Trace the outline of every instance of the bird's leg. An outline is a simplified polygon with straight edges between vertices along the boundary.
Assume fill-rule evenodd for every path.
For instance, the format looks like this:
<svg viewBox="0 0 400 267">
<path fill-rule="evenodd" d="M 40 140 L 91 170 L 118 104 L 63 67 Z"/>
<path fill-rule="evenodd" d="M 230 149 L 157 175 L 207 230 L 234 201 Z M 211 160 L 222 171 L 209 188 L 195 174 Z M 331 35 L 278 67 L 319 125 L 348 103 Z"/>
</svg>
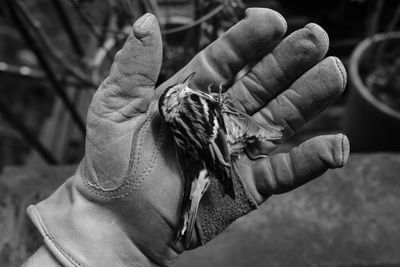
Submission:
<svg viewBox="0 0 400 267">
<path fill-rule="evenodd" d="M 222 82 L 219 86 L 219 95 L 222 95 L 223 88 L 223 84 Z"/>
<path fill-rule="evenodd" d="M 219 86 L 219 94 L 218 98 L 220 103 L 222 104 L 223 100 L 222 92 L 223 90 L 223 84 L 222 82 Z"/>
<path fill-rule="evenodd" d="M 210 84 L 208 87 L 208 92 L 211 96 L 213 93 L 212 92 L 212 88 L 213 84 Z"/>
<path fill-rule="evenodd" d="M 244 150 L 245 153 L 249 159 L 253 161 L 263 158 L 267 158 L 269 156 L 261 154 L 257 155 L 252 155 L 252 154 L 247 148 L 247 146 Z"/>
<path fill-rule="evenodd" d="M 219 96 L 217 96 L 217 94 L 212 91 L 213 84 L 210 84 L 208 87 L 208 91 L 209 95 L 213 97 L 213 98 L 217 100 L 220 105 L 222 104 L 220 100 Z"/>
</svg>

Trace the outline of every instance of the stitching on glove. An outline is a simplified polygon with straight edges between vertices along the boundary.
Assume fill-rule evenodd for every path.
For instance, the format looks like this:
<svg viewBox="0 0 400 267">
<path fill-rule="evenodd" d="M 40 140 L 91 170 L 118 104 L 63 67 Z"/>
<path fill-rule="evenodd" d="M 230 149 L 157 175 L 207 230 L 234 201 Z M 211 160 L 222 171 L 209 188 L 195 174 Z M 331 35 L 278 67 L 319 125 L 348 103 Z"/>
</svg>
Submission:
<svg viewBox="0 0 400 267">
<path fill-rule="evenodd" d="M 336 66 L 339 71 L 340 75 L 341 75 L 341 79 L 342 83 L 340 90 L 337 95 L 330 100 L 326 105 L 321 108 L 321 111 L 325 110 L 325 108 L 326 108 L 334 102 L 340 97 L 344 90 L 346 85 L 346 76 L 341 67 L 340 66 L 340 61 L 339 59 L 335 57 L 330 57 L 333 58 Z M 309 121 L 312 118 L 308 118 Z"/>
<path fill-rule="evenodd" d="M 32 209 L 38 222 L 43 234 L 52 244 L 58 251 L 60 251 L 63 256 L 75 266 L 82 266 L 82 265 L 78 260 L 74 259 L 74 257 L 63 249 L 56 241 L 54 238 L 48 231 L 47 225 L 45 223 L 42 219 L 39 212 L 37 211 L 36 207 L 33 206 Z"/>
<path fill-rule="evenodd" d="M 150 126 L 151 122 L 154 117 L 155 112 L 152 112 L 149 116 L 147 121 L 145 123 L 139 130 L 139 134 L 138 141 L 136 141 L 135 137 L 133 138 L 131 147 L 132 147 L 130 155 L 130 159 L 129 166 L 127 173 L 128 173 L 127 178 L 128 178 L 130 173 L 136 174 L 137 172 L 138 165 L 141 163 L 141 159 L 140 155 L 142 155 L 143 151 L 143 141 L 145 134 Z M 136 144 L 140 144 L 137 147 L 138 152 L 137 150 L 136 152 Z M 138 176 L 142 175 L 143 173 L 142 171 Z M 133 173 L 132 171 L 132 167 L 134 167 Z"/>
<path fill-rule="evenodd" d="M 87 163 L 85 164 L 81 164 L 80 168 L 79 169 L 84 181 L 84 184 L 90 189 L 96 190 L 102 192 L 105 194 L 108 192 L 113 193 L 111 192 L 116 192 L 122 188 L 126 183 L 130 184 L 130 181 L 125 181 L 129 178 L 127 174 L 123 179 L 122 183 L 117 188 L 110 190 L 112 189 L 105 189 L 97 184 L 90 181 L 91 180 L 86 177 L 91 177 L 87 168 L 88 164 Z M 134 142 L 135 144 L 136 137 L 141 128 L 146 128 L 151 120 L 154 114 L 150 113 L 144 120 L 140 129 L 135 132 L 132 138 L 132 148 L 134 147 Z M 128 168 L 127 173 L 131 173 L 133 153 L 132 152 L 134 149 L 131 149 L 130 156 L 130 160 L 128 164 Z M 85 160 L 86 162 L 87 158 L 85 156 L 83 160 Z M 144 135 L 143 133 L 142 136 Z"/>
<path fill-rule="evenodd" d="M 127 174 L 121 186 L 114 190 L 106 191 L 103 189 L 92 185 L 88 182 L 87 178 L 88 172 L 87 167 L 80 168 L 83 176 L 84 185 L 92 192 L 94 196 L 105 199 L 117 199 L 122 198 L 127 196 L 142 183 L 145 179 L 152 171 L 159 153 L 162 142 L 165 137 L 165 131 L 161 130 L 157 133 L 155 147 L 146 168 L 140 173 L 136 173 L 138 166 L 141 162 L 141 157 L 143 150 L 143 141 L 144 137 L 148 130 L 155 116 L 158 114 L 152 104 L 149 108 L 151 112 L 143 124 L 138 131 L 139 136 L 137 136 L 137 141 L 134 137 L 131 154 L 131 158 L 128 169 Z M 136 157 L 132 156 L 136 154 Z M 132 173 L 132 167 L 134 168 Z"/>
<path fill-rule="evenodd" d="M 132 145 L 131 159 L 135 158 L 133 162 L 130 162 L 130 167 L 128 170 L 128 174 L 132 174 L 136 176 L 137 174 L 138 178 L 136 181 L 136 185 L 133 187 L 137 188 L 152 171 L 160 150 L 161 145 L 164 140 L 165 136 L 165 129 L 164 124 L 161 125 L 161 129 L 157 133 L 156 137 L 155 148 L 149 161 L 149 164 L 147 164 L 147 167 L 138 174 L 138 166 L 140 165 L 142 157 L 144 147 L 143 145 L 144 141 L 143 140 L 147 131 L 157 114 L 158 114 L 156 110 L 153 110 L 153 102 L 150 108 L 151 108 L 152 112 L 150 116 L 151 118 L 148 125 L 146 125 L 146 129 L 142 131 L 140 137 L 136 143 L 138 149 L 135 149 L 135 144 Z M 134 166 L 134 170 L 132 173 L 132 166 Z M 136 153 L 136 158 L 134 157 Z"/>
<path fill-rule="evenodd" d="M 106 195 L 109 194 L 118 194 L 119 191 L 124 188 L 128 188 L 131 186 L 131 182 L 129 178 L 129 175 L 127 175 L 123 178 L 124 180 L 119 187 L 113 190 L 104 190 L 103 188 L 89 182 L 87 178 L 89 175 L 87 168 L 87 164 L 85 164 L 83 168 L 79 168 L 81 169 L 81 173 L 84 179 L 84 183 L 87 188 L 94 193 L 95 196 L 106 198 L 119 198 L 117 197 L 113 197 L 103 196 L 102 194 Z M 152 113 L 147 116 L 147 117 L 140 128 L 137 132 L 140 132 L 143 128 L 147 129 L 152 119 L 154 114 Z M 137 135 L 136 133 L 133 137 L 132 142 L 132 147 L 130 160 L 128 169 L 127 173 L 131 173 L 132 163 L 132 153 L 134 146 L 135 140 Z M 144 135 L 145 131 L 138 135 L 140 135 L 142 139 Z M 97 191 L 101 193 L 97 193 L 94 191 Z"/>
<path fill-rule="evenodd" d="M 341 160 L 340 165 L 341 167 L 344 166 L 345 155 L 344 148 L 344 139 L 345 139 L 343 135 L 342 134 L 341 143 L 341 151 L 342 149 L 341 154 Z"/>
<path fill-rule="evenodd" d="M 345 78 L 345 74 L 343 72 L 342 68 L 340 67 L 338 58 L 335 57 L 335 61 L 337 68 L 338 68 L 341 75 L 342 85 L 341 90 L 339 95 L 341 95 L 341 94 L 345 88 L 346 84 Z"/>
</svg>

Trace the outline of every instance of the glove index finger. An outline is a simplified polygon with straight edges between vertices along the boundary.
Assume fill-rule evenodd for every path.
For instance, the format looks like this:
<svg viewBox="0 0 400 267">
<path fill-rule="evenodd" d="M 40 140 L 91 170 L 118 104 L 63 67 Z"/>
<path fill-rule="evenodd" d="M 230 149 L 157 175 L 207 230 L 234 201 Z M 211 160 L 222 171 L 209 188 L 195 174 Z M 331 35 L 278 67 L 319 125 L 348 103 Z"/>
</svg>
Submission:
<svg viewBox="0 0 400 267">
<path fill-rule="evenodd" d="M 263 57 L 273 49 L 279 42 L 286 31 L 287 25 L 283 17 L 278 13 L 272 10 L 264 8 L 248 8 L 246 11 L 246 17 L 231 28 L 219 38 L 194 57 L 185 67 L 160 87 L 160 91 L 173 84 L 180 82 L 192 72 L 196 73 L 191 84 L 197 89 L 206 91 L 209 85 L 213 84 L 216 89 L 220 83 L 230 84 L 238 72 L 248 64 Z"/>
</svg>

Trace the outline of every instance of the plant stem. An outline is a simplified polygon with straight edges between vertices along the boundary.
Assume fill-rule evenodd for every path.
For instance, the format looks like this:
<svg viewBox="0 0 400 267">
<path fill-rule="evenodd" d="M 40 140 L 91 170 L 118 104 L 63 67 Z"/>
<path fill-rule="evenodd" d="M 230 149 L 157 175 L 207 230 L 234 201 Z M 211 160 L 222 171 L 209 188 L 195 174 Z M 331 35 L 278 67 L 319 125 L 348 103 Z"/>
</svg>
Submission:
<svg viewBox="0 0 400 267">
<path fill-rule="evenodd" d="M 20 118 L 16 117 L 14 113 L 7 107 L 7 105 L 0 101 L 0 113 L 5 120 L 15 129 L 16 129 L 21 136 L 28 142 L 28 144 L 32 146 L 47 163 L 52 164 L 57 164 L 58 162 L 56 158 L 51 153 L 38 139 L 31 131 L 26 125 L 21 122 Z"/>
<path fill-rule="evenodd" d="M 65 9 L 60 0 L 53 0 L 52 2 L 59 16 L 60 20 L 64 27 L 69 38 L 71 44 L 76 53 L 79 57 L 83 57 L 85 53 L 83 48 L 79 40 L 78 36 L 73 27 L 70 18 L 69 18 Z"/>
</svg>

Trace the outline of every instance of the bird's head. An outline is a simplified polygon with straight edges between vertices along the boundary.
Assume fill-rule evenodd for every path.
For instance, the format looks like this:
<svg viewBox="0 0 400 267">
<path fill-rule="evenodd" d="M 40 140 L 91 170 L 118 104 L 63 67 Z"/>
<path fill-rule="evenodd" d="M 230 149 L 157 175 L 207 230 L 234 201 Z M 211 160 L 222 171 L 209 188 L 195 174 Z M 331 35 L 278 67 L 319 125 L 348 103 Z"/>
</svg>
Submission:
<svg viewBox="0 0 400 267">
<path fill-rule="evenodd" d="M 182 99 L 185 95 L 188 89 L 189 89 L 188 85 L 190 81 L 193 77 L 195 73 L 194 72 L 187 76 L 182 83 L 175 84 L 167 88 L 159 98 L 159 111 L 164 120 L 168 122 L 172 120 L 178 111 Z"/>
</svg>

